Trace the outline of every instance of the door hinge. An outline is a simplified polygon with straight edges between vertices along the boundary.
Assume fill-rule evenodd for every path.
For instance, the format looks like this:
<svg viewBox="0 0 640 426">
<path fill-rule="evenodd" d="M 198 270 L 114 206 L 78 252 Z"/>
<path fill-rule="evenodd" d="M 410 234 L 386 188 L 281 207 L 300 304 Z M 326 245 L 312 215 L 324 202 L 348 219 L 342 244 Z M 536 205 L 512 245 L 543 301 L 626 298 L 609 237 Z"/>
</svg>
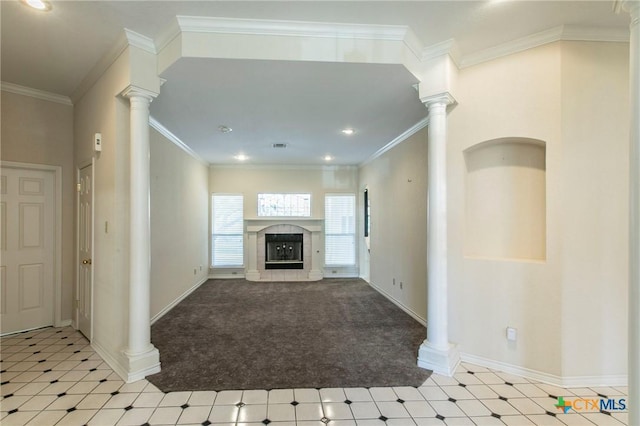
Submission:
<svg viewBox="0 0 640 426">
<path fill-rule="evenodd" d="M 77 183 L 76 187 L 77 191 L 77 192 L 81 192 L 81 183 Z"/>
</svg>

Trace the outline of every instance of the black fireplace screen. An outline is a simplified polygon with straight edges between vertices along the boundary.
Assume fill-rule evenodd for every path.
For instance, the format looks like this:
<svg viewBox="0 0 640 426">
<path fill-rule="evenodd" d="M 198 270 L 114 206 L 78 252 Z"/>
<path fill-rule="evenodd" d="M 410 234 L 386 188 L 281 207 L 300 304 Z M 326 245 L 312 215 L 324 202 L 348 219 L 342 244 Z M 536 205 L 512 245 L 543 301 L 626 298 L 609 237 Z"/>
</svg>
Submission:
<svg viewBox="0 0 640 426">
<path fill-rule="evenodd" d="M 303 234 L 292 234 L 265 234 L 265 269 L 303 269 Z"/>
</svg>

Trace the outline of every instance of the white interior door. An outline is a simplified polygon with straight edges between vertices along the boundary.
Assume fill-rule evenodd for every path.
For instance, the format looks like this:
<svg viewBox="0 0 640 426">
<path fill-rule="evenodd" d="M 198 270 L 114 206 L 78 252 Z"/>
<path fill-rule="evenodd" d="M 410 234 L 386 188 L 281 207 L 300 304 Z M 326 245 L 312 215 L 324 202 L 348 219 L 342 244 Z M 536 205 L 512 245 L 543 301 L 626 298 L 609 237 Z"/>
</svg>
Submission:
<svg viewBox="0 0 640 426">
<path fill-rule="evenodd" d="M 79 194 L 78 251 L 78 260 L 79 258 L 77 302 L 78 329 L 91 341 L 92 301 L 92 255 L 93 233 L 93 211 L 92 190 L 93 186 L 92 173 L 92 166 L 90 165 L 79 170 Z"/>
<path fill-rule="evenodd" d="M 8 167 L 3 167 L 1 172 L 0 233 L 1 258 L 0 273 L 0 318 L 2 334 L 53 325 L 54 321 L 54 309 L 55 209 L 55 173 L 46 171 Z"/>
</svg>

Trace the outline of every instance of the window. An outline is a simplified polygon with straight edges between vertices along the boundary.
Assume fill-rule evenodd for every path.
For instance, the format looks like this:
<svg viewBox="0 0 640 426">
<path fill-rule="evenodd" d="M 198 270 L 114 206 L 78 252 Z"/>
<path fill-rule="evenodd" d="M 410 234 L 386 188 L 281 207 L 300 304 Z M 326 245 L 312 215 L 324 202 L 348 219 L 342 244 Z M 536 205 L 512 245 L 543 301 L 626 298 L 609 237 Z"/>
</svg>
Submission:
<svg viewBox="0 0 640 426">
<path fill-rule="evenodd" d="M 310 204 L 311 200 L 311 194 L 307 193 L 301 194 L 267 193 L 262 193 L 258 195 L 258 216 L 282 216 L 307 217 L 311 216 Z"/>
<path fill-rule="evenodd" d="M 335 266 L 350 266 L 355 265 L 355 202 L 356 198 L 354 194 L 327 194 L 325 197 L 325 264 Z"/>
<path fill-rule="evenodd" d="M 243 249 L 244 231 L 243 202 L 243 195 L 231 194 L 212 194 L 212 265 L 215 267 L 239 267 L 243 265 Z"/>
</svg>

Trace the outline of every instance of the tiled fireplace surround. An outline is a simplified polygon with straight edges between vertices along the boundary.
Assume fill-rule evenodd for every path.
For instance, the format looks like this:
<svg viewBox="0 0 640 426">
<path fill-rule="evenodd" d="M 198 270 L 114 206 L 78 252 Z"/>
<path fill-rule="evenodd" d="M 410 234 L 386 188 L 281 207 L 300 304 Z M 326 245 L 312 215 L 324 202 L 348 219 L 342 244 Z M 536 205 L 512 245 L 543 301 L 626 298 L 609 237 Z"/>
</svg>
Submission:
<svg viewBox="0 0 640 426">
<path fill-rule="evenodd" d="M 322 219 L 250 219 L 246 221 L 248 263 L 245 275 L 247 280 L 254 281 L 316 281 L 323 278 L 321 267 L 321 257 L 322 249 L 321 245 Z M 265 270 L 265 237 L 267 233 L 282 234 L 290 233 L 297 234 L 303 233 L 303 255 L 304 269 L 281 269 Z"/>
</svg>

